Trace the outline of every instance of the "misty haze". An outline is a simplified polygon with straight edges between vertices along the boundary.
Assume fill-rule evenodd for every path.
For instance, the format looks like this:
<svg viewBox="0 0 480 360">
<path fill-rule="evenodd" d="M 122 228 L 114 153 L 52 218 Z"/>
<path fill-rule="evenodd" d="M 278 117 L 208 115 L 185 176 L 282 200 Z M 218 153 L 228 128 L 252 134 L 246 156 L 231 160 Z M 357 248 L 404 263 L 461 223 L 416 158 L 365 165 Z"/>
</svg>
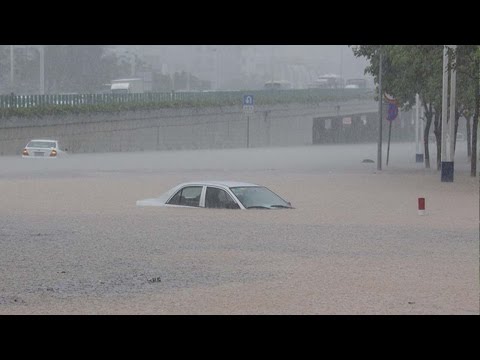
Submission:
<svg viewBox="0 0 480 360">
<path fill-rule="evenodd" d="M 478 108 L 478 45 L 464 45 L 448 48 L 435 45 L 0 45 L 0 202 L 0 314 L 479 314 L 479 255 Z M 223 192 L 235 206 L 209 206 L 208 193 L 218 184 L 255 184 L 266 187 L 293 206 L 246 207 L 235 190 Z M 137 200 L 155 199 L 181 183 L 192 183 L 193 193 L 172 193 L 166 207 L 137 206 Z M 455 63 L 444 80 L 445 63 Z"/>
</svg>

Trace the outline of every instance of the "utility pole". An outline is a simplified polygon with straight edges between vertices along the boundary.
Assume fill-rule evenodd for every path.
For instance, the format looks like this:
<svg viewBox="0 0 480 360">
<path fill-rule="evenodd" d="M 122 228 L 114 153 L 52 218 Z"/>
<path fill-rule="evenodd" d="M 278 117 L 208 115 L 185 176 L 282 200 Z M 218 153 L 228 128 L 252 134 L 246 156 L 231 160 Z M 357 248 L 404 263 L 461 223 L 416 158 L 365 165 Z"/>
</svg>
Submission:
<svg viewBox="0 0 480 360">
<path fill-rule="evenodd" d="M 220 90 L 220 83 L 221 83 L 220 79 L 222 74 L 221 70 L 222 64 L 222 56 L 223 52 L 222 52 L 220 47 L 217 47 L 217 61 L 216 59 L 217 65 L 217 70 L 216 74 L 217 90 Z"/>
<path fill-rule="evenodd" d="M 377 157 L 377 170 L 382 170 L 382 127 L 383 115 L 383 111 L 382 104 L 383 106 L 382 75 L 382 66 L 383 58 L 382 49 L 380 45 L 379 54 L 379 132 L 378 136 Z"/>
<path fill-rule="evenodd" d="M 419 151 L 419 132 L 418 105 L 418 100 L 416 97 L 415 116 L 415 135 L 416 153 L 416 161 L 417 163 L 420 162 Z"/>
<path fill-rule="evenodd" d="M 219 50 L 219 46 L 217 46 L 212 49 L 212 52 L 214 52 L 215 62 L 214 74 L 215 82 L 214 90 L 217 91 L 218 91 L 219 83 L 219 58 L 218 54 Z"/>
<path fill-rule="evenodd" d="M 10 86 L 13 93 L 14 81 L 14 45 L 10 45 Z"/>
<path fill-rule="evenodd" d="M 425 120 L 424 112 L 424 108 L 420 99 L 419 97 L 420 118 L 420 122 L 419 120 L 420 126 L 420 154 L 422 158 L 422 161 L 424 164 L 425 160 L 425 144 L 424 133 L 425 125 L 424 118 Z"/>
<path fill-rule="evenodd" d="M 44 68 L 45 70 L 44 61 L 44 45 L 40 45 L 39 47 L 40 61 L 40 94 L 43 95 L 45 94 L 45 83 Z"/>
<path fill-rule="evenodd" d="M 271 77 L 272 85 L 273 87 L 274 77 L 274 45 L 271 45 Z"/>
<path fill-rule="evenodd" d="M 423 125 L 420 118 L 420 110 L 421 106 L 419 94 L 416 94 L 415 119 L 416 131 L 415 135 L 416 141 L 416 162 L 419 163 L 423 163 L 424 161 L 424 154 L 422 145 L 423 141 L 422 130 Z"/>
<path fill-rule="evenodd" d="M 247 137 L 246 135 L 247 141 L 247 148 L 249 148 L 249 136 L 250 132 L 249 128 L 250 122 L 250 116 L 247 116 L 247 131 L 246 129 L 247 135 L 246 133 Z"/>
<path fill-rule="evenodd" d="M 441 151 L 442 173 L 442 182 L 443 180 L 443 164 L 446 159 L 447 155 L 446 146 L 446 137 L 447 119 L 448 113 L 447 115 L 448 106 L 447 102 L 448 94 L 448 49 L 444 44 L 443 59 L 443 65 L 442 88 L 442 113 L 441 130 L 442 128 L 441 137 Z"/>
<path fill-rule="evenodd" d="M 451 61 L 452 69 L 451 67 L 450 84 L 450 109 L 449 132 L 450 160 L 452 163 L 452 182 L 453 180 L 454 164 L 455 146 L 454 141 L 455 143 L 455 122 L 456 100 L 456 67 L 455 69 L 456 61 L 456 44 L 451 46 L 454 55 Z"/>
<path fill-rule="evenodd" d="M 186 89 L 187 91 L 191 91 L 192 89 L 191 83 L 192 63 L 197 56 L 197 54 L 196 54 L 193 46 L 189 46 L 188 48 L 189 56 L 187 56 L 187 61 L 186 65 L 187 69 L 187 80 Z"/>
<path fill-rule="evenodd" d="M 343 45 L 340 45 L 340 78 L 343 78 Z"/>
<path fill-rule="evenodd" d="M 443 61 L 442 93 L 442 124 L 441 143 L 441 182 L 453 182 L 454 166 L 452 155 L 451 149 L 447 149 L 447 131 L 449 132 L 448 137 L 449 137 L 448 145 L 451 145 L 451 130 L 447 128 L 448 114 L 448 87 L 449 63 L 448 46 L 444 44 Z M 450 99 L 452 105 L 454 105 L 455 91 L 453 88 L 451 93 L 454 97 Z M 453 118 L 450 119 L 450 126 L 453 126 L 454 120 L 454 113 L 455 109 L 453 109 Z M 452 79 L 455 80 L 455 76 L 452 72 Z M 452 82 L 452 88 L 456 85 Z"/>
<path fill-rule="evenodd" d="M 190 85 L 191 80 L 190 76 L 191 70 L 191 64 L 190 62 L 192 57 L 194 56 L 193 52 L 192 50 L 189 59 L 187 59 L 187 77 L 186 90 L 189 91 L 191 90 L 191 83 Z"/>
</svg>

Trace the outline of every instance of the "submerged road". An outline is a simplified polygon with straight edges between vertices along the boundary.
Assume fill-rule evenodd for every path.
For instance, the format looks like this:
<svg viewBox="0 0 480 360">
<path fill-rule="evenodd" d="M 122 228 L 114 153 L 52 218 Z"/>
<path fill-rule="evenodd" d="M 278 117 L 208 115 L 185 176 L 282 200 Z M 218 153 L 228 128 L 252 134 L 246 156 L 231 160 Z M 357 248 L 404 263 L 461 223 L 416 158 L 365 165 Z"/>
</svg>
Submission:
<svg viewBox="0 0 480 360">
<path fill-rule="evenodd" d="M 463 143 L 457 148 L 454 183 L 441 183 L 439 173 L 415 163 L 415 144 L 392 144 L 388 167 L 377 173 L 375 163 L 361 163 L 365 159 L 376 160 L 376 144 L 316 146 L 282 148 L 211 150 L 96 154 L 76 154 L 57 160 L 35 160 L 0 156 L 0 314 L 479 314 L 479 178 L 471 178 Z M 145 208 L 135 206 L 136 200 L 158 196 L 179 182 L 210 179 L 247 181 L 267 186 L 296 206 L 294 210 L 237 210 Z M 426 216 L 418 216 L 417 197 L 426 197 Z M 432 146 L 431 161 L 435 163 L 435 150 Z"/>
</svg>

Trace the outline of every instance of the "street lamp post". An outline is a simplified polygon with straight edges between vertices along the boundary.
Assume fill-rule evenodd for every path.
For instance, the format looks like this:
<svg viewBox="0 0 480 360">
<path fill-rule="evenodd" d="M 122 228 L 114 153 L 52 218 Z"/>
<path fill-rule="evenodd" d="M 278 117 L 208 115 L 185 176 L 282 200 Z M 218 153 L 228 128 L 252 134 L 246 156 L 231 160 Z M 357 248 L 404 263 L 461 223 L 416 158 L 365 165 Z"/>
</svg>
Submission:
<svg viewBox="0 0 480 360">
<path fill-rule="evenodd" d="M 218 47 L 217 46 L 215 54 L 216 58 L 215 62 L 216 66 L 215 65 L 216 71 L 215 75 L 216 81 L 215 79 L 216 84 L 216 88 L 217 92 L 219 90 L 220 76 L 220 64 L 219 60 L 220 56 L 219 51 L 220 53 L 220 48 Z"/>
<path fill-rule="evenodd" d="M 272 85 L 273 87 L 274 77 L 274 56 L 275 48 L 273 44 L 271 47 L 271 77 Z"/>
<path fill-rule="evenodd" d="M 40 59 L 40 94 L 43 95 L 45 94 L 45 84 L 44 67 L 45 69 L 44 62 L 44 45 L 40 45 L 39 47 Z"/>
<path fill-rule="evenodd" d="M 424 112 L 424 108 L 420 99 L 419 97 L 420 116 L 419 120 L 420 134 L 420 154 L 422 158 L 422 162 L 425 163 L 425 145 L 426 143 L 424 138 L 425 132 L 424 134 L 425 124 L 424 120 L 425 118 Z"/>
<path fill-rule="evenodd" d="M 191 91 L 191 65 L 190 60 L 187 60 L 187 79 L 186 89 L 187 91 Z"/>
<path fill-rule="evenodd" d="M 453 145 L 453 138 L 455 111 L 455 91 L 456 83 L 455 85 L 456 76 L 454 71 L 452 71 L 451 76 L 450 116 L 449 124 L 447 123 L 448 117 L 448 69 L 449 57 L 448 50 L 449 46 L 444 45 L 443 57 L 442 98 L 442 118 L 441 127 L 442 131 L 441 144 L 441 182 L 453 182 L 454 174 L 454 164 L 453 159 L 454 149 L 452 149 Z M 455 50 L 456 46 L 452 46 L 452 49 Z M 448 140 L 447 137 L 447 130 L 448 132 Z"/>
<path fill-rule="evenodd" d="M 214 52 L 215 61 L 214 72 L 214 90 L 218 90 L 218 49 L 217 47 L 213 47 L 211 51 Z"/>
<path fill-rule="evenodd" d="M 456 54 L 456 45 L 452 45 L 451 48 L 453 51 L 454 55 L 451 62 L 452 66 L 451 70 L 450 83 L 450 101 L 449 132 L 450 160 L 452 163 L 452 181 L 453 179 L 453 175 L 454 165 L 453 167 L 454 160 L 455 148 L 454 144 L 455 140 L 455 121 L 456 99 L 456 66 L 455 68 L 456 60 L 455 56 Z"/>
<path fill-rule="evenodd" d="M 423 144 L 423 135 L 422 137 L 423 129 L 423 121 L 421 121 L 420 110 L 421 112 L 421 104 L 419 94 L 417 93 L 415 98 L 416 100 L 415 112 L 416 138 L 416 162 L 419 163 L 423 163 L 424 161 L 424 152 L 422 144 Z"/>
<path fill-rule="evenodd" d="M 343 81 L 343 47 L 344 46 L 340 45 L 340 80 Z"/>
<path fill-rule="evenodd" d="M 40 62 L 40 66 L 39 72 L 40 76 L 39 81 L 40 87 L 39 85 L 40 94 L 43 95 L 45 94 L 44 71 L 44 45 L 39 45 L 34 47 L 38 48 L 39 52 Z M 14 49 L 15 45 L 10 45 L 10 86 L 13 93 L 14 87 L 14 67 L 15 69 L 14 61 L 15 63 Z"/>
<path fill-rule="evenodd" d="M 10 45 L 10 86 L 13 92 L 14 82 L 14 45 Z"/>
</svg>

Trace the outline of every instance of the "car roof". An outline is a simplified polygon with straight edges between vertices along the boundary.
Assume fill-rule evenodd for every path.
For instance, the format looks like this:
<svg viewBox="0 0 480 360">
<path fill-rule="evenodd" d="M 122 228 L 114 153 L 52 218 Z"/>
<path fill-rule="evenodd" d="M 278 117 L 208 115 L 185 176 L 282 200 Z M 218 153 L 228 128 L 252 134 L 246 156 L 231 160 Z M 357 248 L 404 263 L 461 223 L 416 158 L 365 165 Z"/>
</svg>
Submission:
<svg viewBox="0 0 480 360">
<path fill-rule="evenodd" d="M 33 139 L 31 140 L 30 141 L 30 142 L 35 141 L 40 141 L 53 142 L 57 142 L 57 140 L 47 139 Z"/>
<path fill-rule="evenodd" d="M 210 181 L 205 181 L 189 182 L 180 184 L 177 186 L 194 185 L 199 185 L 204 186 L 213 185 L 229 187 L 229 188 L 234 187 L 253 187 L 260 186 L 252 183 L 241 182 L 231 181 L 224 181 L 212 180 Z"/>
</svg>

